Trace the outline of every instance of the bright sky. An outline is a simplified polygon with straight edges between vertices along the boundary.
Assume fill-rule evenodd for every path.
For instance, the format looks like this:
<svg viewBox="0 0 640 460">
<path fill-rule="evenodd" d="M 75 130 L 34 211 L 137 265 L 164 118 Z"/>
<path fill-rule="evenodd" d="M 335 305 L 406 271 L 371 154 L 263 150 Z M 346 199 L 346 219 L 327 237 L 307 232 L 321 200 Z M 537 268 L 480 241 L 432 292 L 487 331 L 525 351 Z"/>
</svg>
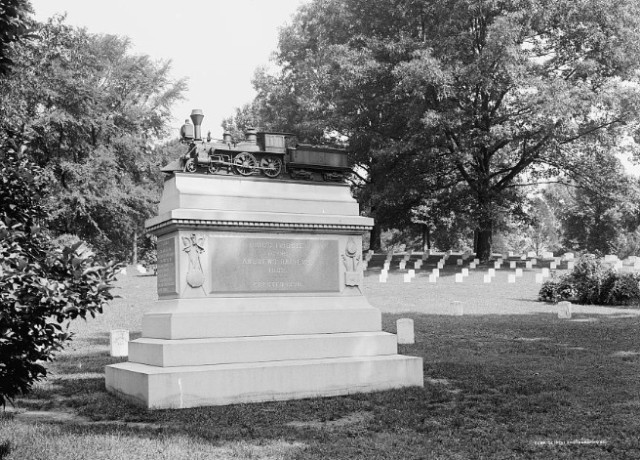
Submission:
<svg viewBox="0 0 640 460">
<path fill-rule="evenodd" d="M 308 0 L 198 0 L 178 1 L 156 0 L 119 0 L 101 1 L 79 0 L 31 0 L 36 18 L 43 21 L 57 13 L 67 13 L 67 23 L 87 28 L 91 33 L 105 33 L 130 37 L 132 44 L 132 53 L 146 54 L 155 59 L 172 61 L 172 76 L 176 79 L 188 76 L 189 86 L 185 100 L 175 104 L 173 111 L 174 118 L 172 135 L 177 136 L 177 130 L 195 107 L 204 111 L 203 134 L 210 130 L 217 139 L 222 135 L 221 120 L 233 114 L 235 108 L 251 101 L 255 94 L 251 85 L 252 76 L 258 66 L 269 64 L 271 54 L 276 51 L 279 28 L 289 22 L 297 8 Z"/>
</svg>

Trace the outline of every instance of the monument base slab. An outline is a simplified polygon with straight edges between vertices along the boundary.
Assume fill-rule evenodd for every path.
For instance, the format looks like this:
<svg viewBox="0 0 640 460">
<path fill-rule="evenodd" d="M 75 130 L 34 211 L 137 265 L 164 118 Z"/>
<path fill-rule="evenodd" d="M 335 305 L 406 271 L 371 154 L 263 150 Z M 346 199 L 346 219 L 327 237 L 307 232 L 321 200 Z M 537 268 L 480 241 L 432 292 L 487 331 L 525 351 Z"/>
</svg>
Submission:
<svg viewBox="0 0 640 460">
<path fill-rule="evenodd" d="M 108 366 L 106 370 L 106 384 L 107 390 L 144 407 L 151 409 L 186 408 L 190 407 L 271 401 L 333 396 L 423 385 L 422 358 L 399 355 L 383 356 L 274 361 L 257 363 L 242 363 L 196 366 L 161 367 L 129 362 Z"/>
</svg>

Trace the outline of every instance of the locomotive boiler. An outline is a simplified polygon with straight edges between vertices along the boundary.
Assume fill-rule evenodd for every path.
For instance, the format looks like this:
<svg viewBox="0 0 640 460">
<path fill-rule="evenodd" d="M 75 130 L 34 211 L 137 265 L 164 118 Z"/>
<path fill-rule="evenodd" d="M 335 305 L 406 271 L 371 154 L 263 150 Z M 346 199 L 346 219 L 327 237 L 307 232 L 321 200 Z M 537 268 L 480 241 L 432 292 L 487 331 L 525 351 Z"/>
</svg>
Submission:
<svg viewBox="0 0 640 460">
<path fill-rule="evenodd" d="M 201 126 L 204 116 L 201 110 L 195 109 L 190 116 L 192 123 L 186 120 L 180 131 L 182 142 L 188 145 L 187 153 L 161 170 L 168 173 L 179 171 L 191 173 L 226 174 L 236 174 L 244 176 L 262 176 L 273 179 L 288 176 L 294 179 L 340 182 L 344 180 L 351 171 L 348 164 L 347 151 L 342 149 L 304 144 L 297 144 L 294 136 L 287 133 L 260 131 L 252 128 L 248 129 L 245 141 L 234 143 L 229 133 L 224 133 L 222 140 L 212 140 L 209 135 L 203 140 L 201 133 Z"/>
</svg>

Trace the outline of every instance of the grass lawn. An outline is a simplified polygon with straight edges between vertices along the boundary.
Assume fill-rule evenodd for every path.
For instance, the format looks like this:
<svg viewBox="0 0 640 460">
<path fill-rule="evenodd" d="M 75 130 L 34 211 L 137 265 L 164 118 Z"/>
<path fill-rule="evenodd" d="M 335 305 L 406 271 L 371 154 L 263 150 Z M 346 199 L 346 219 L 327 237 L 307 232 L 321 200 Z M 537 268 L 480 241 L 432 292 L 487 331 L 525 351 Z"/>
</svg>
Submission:
<svg viewBox="0 0 640 460">
<path fill-rule="evenodd" d="M 176 410 L 145 411 L 104 392 L 104 365 L 120 360 L 108 357 L 108 330 L 129 328 L 133 339 L 139 335 L 142 314 L 155 300 L 155 278 L 132 275 L 120 279 L 119 299 L 102 316 L 72 325 L 77 336 L 49 367 L 50 376 L 27 397 L 16 400 L 16 408 L 0 416 L 0 459 L 482 459 L 640 459 L 640 317 L 609 310 L 609 315 L 582 310 L 571 320 L 559 320 L 552 307 L 535 302 L 538 287 L 530 273 L 513 285 L 499 275 L 494 283 L 485 286 L 479 274 L 460 284 L 445 275 L 435 286 L 422 277 L 407 285 L 396 274 L 385 284 L 378 283 L 375 273 L 366 278 L 365 292 L 371 303 L 383 310 L 383 329 L 394 333 L 396 319 L 409 316 L 415 321 L 416 344 L 400 346 L 400 352 L 424 358 L 425 387 L 330 398 Z M 465 316 L 444 315 L 455 300 L 464 303 Z"/>
</svg>

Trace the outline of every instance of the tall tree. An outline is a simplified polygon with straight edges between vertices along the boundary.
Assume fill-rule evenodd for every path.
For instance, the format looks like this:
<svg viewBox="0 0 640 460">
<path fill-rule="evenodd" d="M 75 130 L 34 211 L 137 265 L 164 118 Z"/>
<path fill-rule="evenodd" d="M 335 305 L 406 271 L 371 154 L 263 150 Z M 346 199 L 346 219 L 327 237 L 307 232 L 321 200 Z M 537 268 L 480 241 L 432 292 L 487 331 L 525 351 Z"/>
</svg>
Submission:
<svg viewBox="0 0 640 460">
<path fill-rule="evenodd" d="M 102 248 L 124 257 L 131 249 L 135 234 L 140 233 L 145 219 L 153 214 L 159 191 L 153 169 L 158 163 L 153 143 L 166 133 L 172 103 L 179 99 L 186 86 L 184 80 L 171 80 L 169 62 L 157 62 L 145 55 L 131 55 L 129 39 L 110 35 L 97 35 L 65 24 L 63 18 L 55 18 L 34 28 L 33 38 L 15 47 L 15 73 L 0 80 L 0 135 L 12 136 L 29 143 L 29 151 L 36 163 L 52 173 L 57 180 L 51 195 L 58 205 L 55 213 L 50 216 L 50 226 L 55 232 L 75 234 Z"/>
<path fill-rule="evenodd" d="M 32 11 L 29 0 L 0 0 L 0 75 L 4 75 L 8 73 L 13 64 L 12 55 L 10 49 L 12 45 L 26 36 L 29 30 L 31 20 L 29 15 Z"/>
<path fill-rule="evenodd" d="M 640 65 L 640 4 L 634 0 L 421 0 L 409 2 L 350 0 L 316 0 L 302 7 L 291 24 L 282 30 L 277 58 L 283 73 L 269 78 L 262 74 L 256 80 L 259 101 L 267 114 L 287 114 L 292 129 L 316 135 L 331 129 L 349 137 L 354 162 L 366 171 L 365 186 L 384 196 L 391 176 L 407 174 L 403 169 L 411 166 L 412 185 L 425 181 L 429 187 L 417 186 L 428 196 L 433 187 L 464 187 L 478 235 L 477 253 L 484 261 L 491 256 L 491 234 L 503 215 L 513 209 L 520 196 L 512 188 L 537 177 L 555 175 L 571 165 L 580 145 L 612 146 L 636 122 L 640 100 L 638 69 Z"/>
</svg>

